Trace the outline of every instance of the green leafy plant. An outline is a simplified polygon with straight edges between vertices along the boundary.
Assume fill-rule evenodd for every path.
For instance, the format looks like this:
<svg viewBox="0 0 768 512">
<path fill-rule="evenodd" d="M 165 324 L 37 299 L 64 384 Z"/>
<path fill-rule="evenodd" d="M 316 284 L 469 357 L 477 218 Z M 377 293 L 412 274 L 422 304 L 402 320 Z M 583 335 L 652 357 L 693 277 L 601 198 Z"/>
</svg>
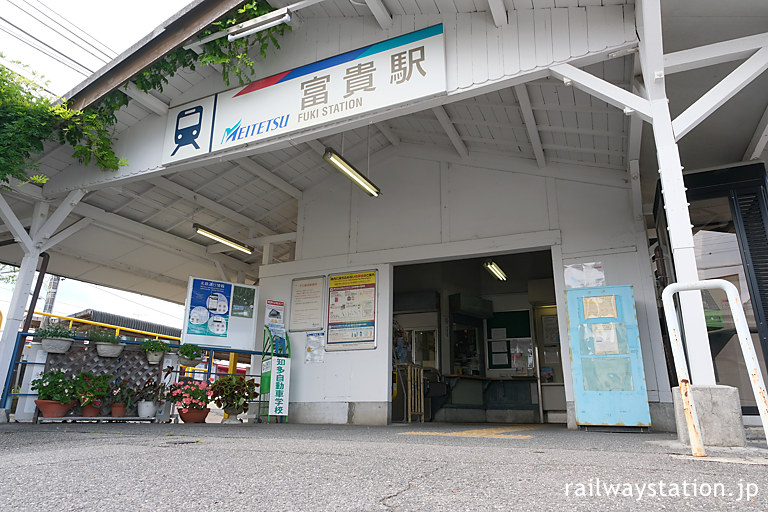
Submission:
<svg viewBox="0 0 768 512">
<path fill-rule="evenodd" d="M 47 372 L 41 373 L 39 377 L 31 381 L 31 389 L 38 392 L 38 399 L 43 400 L 54 400 L 63 404 L 71 402 L 76 396 L 74 380 L 68 376 L 65 370 L 59 369 L 52 369 Z"/>
<path fill-rule="evenodd" d="M 192 344 L 187 343 L 180 346 L 178 350 L 178 354 L 191 360 L 202 359 L 203 355 L 203 351 L 198 345 Z"/>
<path fill-rule="evenodd" d="M 42 338 L 73 338 L 76 334 L 63 324 L 65 323 L 57 323 L 55 324 L 49 324 L 35 331 L 35 336 Z"/>
<path fill-rule="evenodd" d="M 117 157 L 112 149 L 110 127 L 116 123 L 115 111 L 127 103 L 127 97 L 122 91 L 116 91 L 107 96 L 97 105 L 84 110 L 71 110 L 65 102 L 54 104 L 41 86 L 0 64 L 0 182 L 8 184 L 11 178 L 16 178 L 23 183 L 44 183 L 48 178 L 39 174 L 27 175 L 28 169 L 36 173 L 38 167 L 30 157 L 43 151 L 45 141 L 54 141 L 71 146 L 74 150 L 73 156 L 84 165 L 93 163 L 105 170 L 116 170 L 128 162 Z"/>
<path fill-rule="evenodd" d="M 97 376 L 90 372 L 84 372 L 76 376 L 74 386 L 75 394 L 79 401 L 80 406 L 90 405 L 101 406 L 102 400 L 110 394 L 110 382 L 114 376 L 110 375 L 99 375 Z"/>
<path fill-rule="evenodd" d="M 91 341 L 95 343 L 103 343 L 118 344 L 121 340 L 118 336 L 113 333 L 109 331 L 97 328 L 91 328 L 87 333 L 87 338 Z"/>
<path fill-rule="evenodd" d="M 135 401 L 150 401 L 155 403 L 159 403 L 165 400 L 168 392 L 168 388 L 166 384 L 162 382 L 157 382 L 153 379 L 148 379 L 142 387 L 136 390 L 135 395 Z"/>
<path fill-rule="evenodd" d="M 139 344 L 140 348 L 147 352 L 167 352 L 169 349 L 169 344 L 161 340 L 157 339 L 145 339 Z"/>
<path fill-rule="evenodd" d="M 247 379 L 240 375 L 227 375 L 218 378 L 211 386 L 212 396 L 217 406 L 224 409 L 235 409 L 247 412 L 249 408 L 249 402 L 257 398 L 259 394 L 256 389 L 259 385 L 252 379 Z"/>
<path fill-rule="evenodd" d="M 176 406 L 182 412 L 186 412 L 190 409 L 202 409 L 206 408 L 212 394 L 207 382 L 203 381 L 196 381 L 181 381 L 171 384 L 168 397 Z"/>
<path fill-rule="evenodd" d="M 136 390 L 130 388 L 126 382 L 122 381 L 117 381 L 111 385 L 110 391 L 111 399 L 111 403 L 115 404 L 122 403 L 126 405 L 126 408 L 130 408 L 134 403 L 136 394 Z"/>
<path fill-rule="evenodd" d="M 283 35 L 286 30 L 291 30 L 287 25 L 281 24 L 247 37 L 230 42 L 226 36 L 207 42 L 195 51 L 181 48 L 169 53 L 134 77 L 137 88 L 144 91 L 157 90 L 162 92 L 164 84 L 168 84 L 168 77 L 173 77 L 178 70 L 186 68 L 194 71 L 196 64 L 220 66 L 223 81 L 229 86 L 232 75 L 236 77 L 241 85 L 245 84 L 255 72 L 254 62 L 249 56 L 249 49 L 257 48 L 261 56 L 265 57 L 270 44 L 279 49 L 277 37 Z M 265 0 L 253 0 L 245 3 L 212 23 L 197 35 L 201 39 L 272 11 L 273 9 Z"/>
</svg>

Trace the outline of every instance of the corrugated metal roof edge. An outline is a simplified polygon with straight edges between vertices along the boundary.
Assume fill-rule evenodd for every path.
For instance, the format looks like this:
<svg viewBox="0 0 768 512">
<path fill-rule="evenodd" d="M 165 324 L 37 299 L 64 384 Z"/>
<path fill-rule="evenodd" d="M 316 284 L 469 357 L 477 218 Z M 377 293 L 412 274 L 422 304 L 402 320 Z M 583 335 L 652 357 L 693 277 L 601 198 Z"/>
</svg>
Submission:
<svg viewBox="0 0 768 512">
<path fill-rule="evenodd" d="M 171 336 L 181 337 L 181 329 L 141 320 L 106 312 L 90 309 L 88 309 L 68 316 L 73 318 L 86 319 L 96 322 L 113 325 L 124 328 L 138 330 Z"/>
</svg>

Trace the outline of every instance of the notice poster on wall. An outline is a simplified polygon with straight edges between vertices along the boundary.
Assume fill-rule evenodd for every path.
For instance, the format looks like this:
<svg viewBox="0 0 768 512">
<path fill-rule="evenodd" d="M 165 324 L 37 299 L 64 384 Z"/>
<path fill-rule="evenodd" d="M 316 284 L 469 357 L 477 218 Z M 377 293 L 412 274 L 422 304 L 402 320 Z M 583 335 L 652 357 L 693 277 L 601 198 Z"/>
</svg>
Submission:
<svg viewBox="0 0 768 512">
<path fill-rule="evenodd" d="M 294 279 L 292 283 L 290 306 L 290 331 L 294 332 L 299 331 L 313 331 L 323 328 L 323 313 L 325 289 L 325 276 Z"/>
<path fill-rule="evenodd" d="M 254 313 L 254 305 L 258 303 L 258 287 L 195 277 L 189 277 L 185 306 L 185 319 L 182 331 L 182 343 L 192 343 L 203 346 L 224 347 L 248 350 L 255 350 L 256 315 Z"/>
<path fill-rule="evenodd" d="M 232 284 L 210 280 L 194 279 L 192 283 L 192 290 L 189 303 L 189 312 L 186 333 L 220 337 L 227 337 L 229 315 L 232 293 Z"/>
<path fill-rule="evenodd" d="M 326 340 L 326 351 L 341 350 L 368 349 L 375 348 L 376 273 L 376 271 L 363 271 L 352 273 L 338 274 L 329 276 L 328 311 L 328 324 Z"/>
</svg>

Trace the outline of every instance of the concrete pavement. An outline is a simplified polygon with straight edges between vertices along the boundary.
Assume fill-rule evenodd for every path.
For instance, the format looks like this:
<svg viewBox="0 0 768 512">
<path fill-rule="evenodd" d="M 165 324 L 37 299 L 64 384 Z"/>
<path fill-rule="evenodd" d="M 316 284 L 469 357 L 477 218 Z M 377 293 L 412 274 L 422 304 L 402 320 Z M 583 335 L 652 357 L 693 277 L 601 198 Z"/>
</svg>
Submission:
<svg viewBox="0 0 768 512">
<path fill-rule="evenodd" d="M 708 449 L 710 458 L 694 460 L 671 434 L 624 434 L 570 431 L 552 426 L 424 424 L 377 427 L 276 424 L 267 425 L 103 424 L 37 424 L 0 424 L 0 510 L 148 510 L 437 511 L 478 510 L 533 510 L 537 511 L 604 510 L 768 510 L 768 452 L 763 441 L 751 441 L 748 449 Z"/>
</svg>

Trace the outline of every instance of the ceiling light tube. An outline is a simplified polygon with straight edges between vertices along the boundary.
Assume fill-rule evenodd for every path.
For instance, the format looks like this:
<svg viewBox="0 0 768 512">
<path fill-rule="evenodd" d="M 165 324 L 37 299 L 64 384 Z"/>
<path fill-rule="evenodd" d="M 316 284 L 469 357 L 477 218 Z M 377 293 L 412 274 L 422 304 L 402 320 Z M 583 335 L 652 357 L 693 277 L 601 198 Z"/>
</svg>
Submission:
<svg viewBox="0 0 768 512">
<path fill-rule="evenodd" d="M 217 241 L 247 254 L 252 254 L 254 250 L 253 248 L 223 234 L 196 223 L 193 224 L 193 228 L 197 233 Z"/>
<path fill-rule="evenodd" d="M 507 279 L 506 275 L 502 270 L 495 262 L 491 260 L 486 260 L 483 264 L 486 269 L 492 276 L 498 280 L 503 281 Z"/>
<path fill-rule="evenodd" d="M 249 36 L 253 34 L 281 24 L 290 22 L 291 18 L 291 13 L 287 8 L 283 8 L 253 19 L 236 26 L 229 29 L 227 38 L 229 42 Z"/>
<path fill-rule="evenodd" d="M 381 192 L 379 188 L 369 180 L 363 176 L 348 162 L 335 151 L 331 148 L 326 148 L 323 158 L 337 169 L 343 173 L 368 194 L 373 197 L 378 197 Z"/>
</svg>

